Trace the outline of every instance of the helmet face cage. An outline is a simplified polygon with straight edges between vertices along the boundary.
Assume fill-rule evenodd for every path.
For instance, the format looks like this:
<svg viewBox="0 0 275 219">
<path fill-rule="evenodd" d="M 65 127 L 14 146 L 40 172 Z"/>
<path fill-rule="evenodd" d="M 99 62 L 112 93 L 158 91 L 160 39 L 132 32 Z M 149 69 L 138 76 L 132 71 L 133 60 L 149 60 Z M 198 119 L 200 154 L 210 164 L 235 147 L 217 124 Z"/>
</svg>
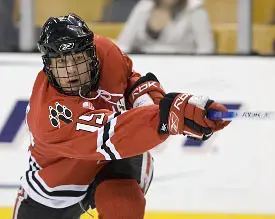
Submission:
<svg viewBox="0 0 275 219">
<path fill-rule="evenodd" d="M 53 59 L 43 55 L 44 70 L 48 77 L 50 83 L 60 92 L 67 95 L 71 95 L 75 96 L 79 95 L 80 89 L 83 96 L 87 96 L 89 92 L 97 87 L 99 74 L 99 63 L 96 57 L 94 48 L 89 48 L 81 52 L 75 53 L 69 53 L 65 55 L 60 57 L 56 57 L 54 62 L 51 60 Z M 70 68 L 74 68 L 74 72 L 71 72 Z M 78 67 L 82 65 L 82 68 Z"/>
<path fill-rule="evenodd" d="M 61 93 L 74 96 L 79 95 L 86 97 L 90 92 L 93 89 L 97 88 L 99 73 L 99 62 L 96 55 L 96 49 L 93 43 L 93 33 L 88 28 L 84 21 L 75 15 L 68 15 L 68 16 L 56 18 L 50 18 L 45 24 L 42 30 L 42 33 L 38 42 L 38 47 L 41 52 L 44 65 L 44 70 L 49 80 L 50 84 L 56 88 Z"/>
</svg>

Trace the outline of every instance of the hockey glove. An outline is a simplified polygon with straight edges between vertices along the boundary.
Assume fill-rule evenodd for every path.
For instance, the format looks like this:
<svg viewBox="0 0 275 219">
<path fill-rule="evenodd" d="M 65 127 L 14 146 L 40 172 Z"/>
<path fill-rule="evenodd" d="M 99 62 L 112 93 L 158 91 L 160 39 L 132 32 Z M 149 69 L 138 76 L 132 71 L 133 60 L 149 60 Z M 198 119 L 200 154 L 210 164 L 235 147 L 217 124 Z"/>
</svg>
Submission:
<svg viewBox="0 0 275 219">
<path fill-rule="evenodd" d="M 217 103 L 205 96 L 194 96 L 189 94 L 183 93 L 169 93 L 164 96 L 159 105 L 160 107 L 160 122 L 158 132 L 161 134 L 166 134 L 168 133 L 172 135 L 183 134 L 189 137 L 194 138 L 200 140 L 206 140 L 212 136 L 213 132 L 220 130 L 230 123 L 227 121 L 212 121 L 206 117 L 208 110 L 227 111 L 226 107 L 222 105 Z"/>
<path fill-rule="evenodd" d="M 154 104 L 159 104 L 160 99 L 162 99 L 165 94 L 165 92 L 161 86 L 156 76 L 152 73 L 147 73 L 146 75 L 138 79 L 132 87 L 128 90 L 126 97 L 130 104 L 132 104 L 133 108 L 141 106 L 144 106 Z"/>
</svg>

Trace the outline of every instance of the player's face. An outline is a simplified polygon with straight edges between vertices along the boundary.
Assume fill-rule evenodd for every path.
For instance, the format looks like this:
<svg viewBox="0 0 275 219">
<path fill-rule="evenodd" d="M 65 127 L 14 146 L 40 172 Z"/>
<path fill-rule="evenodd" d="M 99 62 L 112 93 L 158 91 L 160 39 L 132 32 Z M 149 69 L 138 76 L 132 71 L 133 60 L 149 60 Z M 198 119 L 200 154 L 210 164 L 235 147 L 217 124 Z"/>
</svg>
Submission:
<svg viewBox="0 0 275 219">
<path fill-rule="evenodd" d="M 52 58 L 51 61 L 51 66 L 50 66 L 53 74 L 59 86 L 61 86 L 64 91 L 78 91 L 81 86 L 88 83 L 90 80 L 90 65 L 91 59 L 87 56 L 86 52 L 75 53 L 77 54 L 68 55 L 58 58 Z"/>
</svg>

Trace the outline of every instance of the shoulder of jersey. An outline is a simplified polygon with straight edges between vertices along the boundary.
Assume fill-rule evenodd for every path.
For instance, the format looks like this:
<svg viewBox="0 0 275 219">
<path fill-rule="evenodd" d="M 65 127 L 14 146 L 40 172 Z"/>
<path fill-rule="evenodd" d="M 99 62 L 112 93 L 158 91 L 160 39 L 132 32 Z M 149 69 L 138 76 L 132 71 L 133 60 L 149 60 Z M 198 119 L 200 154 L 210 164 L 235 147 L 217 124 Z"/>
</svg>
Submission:
<svg viewBox="0 0 275 219">
<path fill-rule="evenodd" d="M 101 51 L 102 50 L 107 51 L 112 48 L 115 44 L 112 40 L 106 37 L 99 35 L 95 35 L 94 40 L 95 46 L 96 44 L 96 49 Z"/>
</svg>

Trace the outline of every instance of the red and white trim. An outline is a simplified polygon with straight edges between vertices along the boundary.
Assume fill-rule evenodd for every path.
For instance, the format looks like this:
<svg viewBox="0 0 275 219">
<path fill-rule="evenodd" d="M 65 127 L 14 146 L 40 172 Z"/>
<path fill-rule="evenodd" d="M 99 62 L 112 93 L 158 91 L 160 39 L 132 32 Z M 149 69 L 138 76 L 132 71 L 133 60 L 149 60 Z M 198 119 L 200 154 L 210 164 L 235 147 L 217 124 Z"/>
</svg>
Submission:
<svg viewBox="0 0 275 219">
<path fill-rule="evenodd" d="M 142 167 L 141 172 L 140 184 L 139 184 L 144 194 L 146 193 L 149 187 L 151 180 L 153 176 L 153 172 L 154 168 L 153 163 L 153 158 L 149 152 L 145 152 L 143 155 Z"/>
<path fill-rule="evenodd" d="M 13 211 L 13 214 L 12 219 L 17 219 L 18 215 L 18 212 L 23 200 L 25 200 L 27 197 L 27 195 L 23 188 L 20 188 L 18 192 L 15 204 Z"/>
</svg>

